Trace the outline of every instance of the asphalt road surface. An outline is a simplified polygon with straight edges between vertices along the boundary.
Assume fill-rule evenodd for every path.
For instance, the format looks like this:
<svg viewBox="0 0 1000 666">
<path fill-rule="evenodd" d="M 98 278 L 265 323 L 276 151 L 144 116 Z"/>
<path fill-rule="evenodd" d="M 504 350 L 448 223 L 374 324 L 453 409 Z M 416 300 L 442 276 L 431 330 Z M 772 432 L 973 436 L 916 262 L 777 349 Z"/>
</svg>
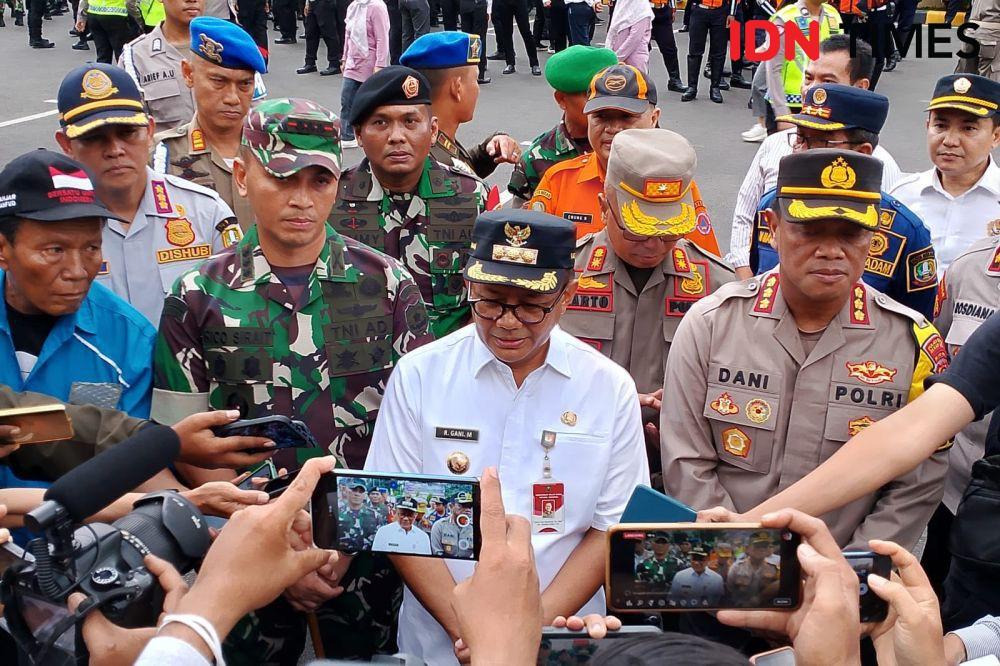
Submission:
<svg viewBox="0 0 1000 666">
<path fill-rule="evenodd" d="M 58 44 L 53 50 L 28 49 L 26 28 L 15 28 L 10 19 L 0 31 L 0 163 L 35 147 L 56 148 L 52 133 L 58 128 L 55 99 L 60 81 L 69 69 L 95 56 L 94 50 L 80 53 L 69 48 L 75 40 L 66 33 L 72 27 L 69 15 L 44 22 L 44 36 Z M 666 92 L 667 75 L 658 51 L 651 53 L 651 73 L 660 91 L 661 125 L 685 135 L 696 147 L 699 157 L 697 177 L 724 251 L 728 249 L 732 211 L 739 186 L 758 145 L 743 142 L 738 135 L 753 122 L 747 107 L 750 91 L 734 90 L 724 93 L 725 103 L 721 106 L 707 100 L 707 80 L 700 86 L 702 94 L 695 102 L 681 104 L 678 94 Z M 518 72 L 513 75 L 501 76 L 502 63 L 490 62 L 491 84 L 483 86 L 475 119 L 460 129 L 458 138 L 468 145 L 494 131 L 503 130 L 526 143 L 555 124 L 559 114 L 544 78 L 532 77 L 519 36 L 515 36 Z M 925 108 L 936 78 L 953 70 L 954 60 L 925 58 L 905 59 L 894 72 L 884 74 L 878 89 L 892 100 L 892 111 L 882 134 L 882 144 L 893 154 L 903 171 L 919 171 L 929 167 L 924 138 Z M 264 77 L 271 96 L 299 96 L 313 99 L 338 112 L 342 78 L 294 74 L 303 61 L 304 41 L 294 45 L 271 45 L 270 73 Z M 511 169 L 505 165 L 488 180 L 504 189 Z M 687 34 L 677 34 L 682 70 L 686 69 Z M 348 150 L 345 155 L 345 166 L 361 161 L 361 150 Z M 603 40 L 604 28 L 599 26 L 597 40 Z M 324 63 L 325 47 L 320 48 L 320 62 Z M 495 50 L 491 33 L 488 53 Z M 548 53 L 539 53 L 543 66 Z"/>
</svg>

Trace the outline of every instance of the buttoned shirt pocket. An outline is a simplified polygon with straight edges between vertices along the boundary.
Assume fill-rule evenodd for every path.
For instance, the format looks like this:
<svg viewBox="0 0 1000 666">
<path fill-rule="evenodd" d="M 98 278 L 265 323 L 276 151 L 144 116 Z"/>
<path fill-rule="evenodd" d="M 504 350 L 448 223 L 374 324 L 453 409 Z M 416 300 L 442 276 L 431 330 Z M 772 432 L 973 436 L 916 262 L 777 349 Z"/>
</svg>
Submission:
<svg viewBox="0 0 1000 666">
<path fill-rule="evenodd" d="M 558 431 L 556 435 L 556 444 L 549 454 L 553 479 L 565 484 L 565 509 L 573 515 L 567 515 L 567 525 L 572 525 L 578 520 L 589 520 L 593 517 L 602 486 L 594 481 L 594 476 L 597 470 L 608 470 L 612 446 L 609 434 L 589 434 Z M 545 453 L 536 442 L 538 462 L 537 476 L 522 480 L 527 485 L 542 478 L 542 461 Z"/>
<path fill-rule="evenodd" d="M 185 122 L 191 119 L 183 117 L 188 108 L 184 102 L 178 99 L 181 94 L 180 83 L 179 79 L 171 77 L 149 82 L 143 84 L 143 96 L 152 115 L 157 118 L 158 123 L 170 123 Z"/>
<path fill-rule="evenodd" d="M 876 421 L 884 418 L 906 404 L 909 390 L 910 368 L 901 367 L 891 358 L 876 358 L 868 354 L 846 355 L 834 356 L 828 400 L 827 416 L 824 431 L 824 439 L 837 444 L 828 451 L 823 451 L 824 456 L 831 455 L 837 447 Z"/>
<path fill-rule="evenodd" d="M 748 471 L 765 474 L 770 472 L 776 425 L 780 404 L 780 395 L 748 390 L 725 385 L 709 383 L 703 413 L 710 422 L 716 451 L 720 461 Z"/>
<path fill-rule="evenodd" d="M 615 312 L 591 312 L 575 310 L 571 310 L 566 312 L 560 321 L 560 328 L 595 348 L 605 356 L 610 357 L 613 349 L 615 320 Z"/>
<path fill-rule="evenodd" d="M 431 277 L 432 307 L 437 308 L 450 308 L 465 302 L 467 296 L 466 285 L 462 271 L 468 259 L 470 252 L 469 245 L 461 245 L 429 242 L 429 272 Z"/>
<path fill-rule="evenodd" d="M 206 373 L 210 383 L 211 400 L 213 407 L 239 410 L 243 419 L 256 417 L 255 406 L 268 402 L 271 397 L 270 387 L 273 379 L 272 330 L 258 327 L 206 327 L 202 333 Z"/>
</svg>

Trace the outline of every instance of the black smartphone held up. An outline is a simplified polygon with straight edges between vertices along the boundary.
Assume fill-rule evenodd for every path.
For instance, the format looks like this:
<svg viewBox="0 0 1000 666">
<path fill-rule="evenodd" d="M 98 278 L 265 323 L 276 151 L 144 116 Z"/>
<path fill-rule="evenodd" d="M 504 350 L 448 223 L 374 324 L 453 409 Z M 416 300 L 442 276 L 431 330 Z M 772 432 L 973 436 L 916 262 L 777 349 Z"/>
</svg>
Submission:
<svg viewBox="0 0 1000 666">
<path fill-rule="evenodd" d="M 261 490 L 269 495 L 269 498 L 273 499 L 281 495 L 295 479 L 300 470 L 296 470 L 273 478 L 264 485 Z"/>
<path fill-rule="evenodd" d="M 638 635 L 663 633 L 657 627 L 645 625 L 623 626 L 618 631 L 608 631 L 605 639 L 597 640 L 591 638 L 586 630 L 576 631 L 548 626 L 542 628 L 542 635 L 537 662 L 537 666 L 588 663 L 600 646 L 610 640 L 634 637 Z"/>
<path fill-rule="evenodd" d="M 438 477 L 410 474 L 393 474 L 337 469 L 322 476 L 312 497 L 313 538 L 316 546 L 348 552 L 367 551 L 436 557 L 461 560 L 477 560 L 481 545 L 480 522 L 480 488 L 478 479 L 470 477 Z"/>
<path fill-rule="evenodd" d="M 794 532 L 743 523 L 673 523 L 669 524 L 624 524 L 612 526 L 608 534 L 609 555 L 606 584 L 609 609 L 625 612 L 651 612 L 732 609 L 761 609 L 776 610 L 795 609 L 800 603 L 800 568 L 796 553 L 801 537 Z"/>
<path fill-rule="evenodd" d="M 242 474 L 234 481 L 241 490 L 253 490 L 257 489 L 253 483 L 253 479 L 261 479 L 272 480 L 278 476 L 276 467 L 270 458 L 259 465 Z"/>
<path fill-rule="evenodd" d="M 289 448 L 315 448 L 319 446 L 308 427 L 302 422 L 294 420 L 282 415 L 275 415 L 255 419 L 241 420 L 213 429 L 214 433 L 219 437 L 239 436 L 260 437 L 269 439 L 274 442 L 276 446 L 272 448 L 259 448 L 247 449 L 246 453 L 260 453 Z"/>
<path fill-rule="evenodd" d="M 868 575 L 873 573 L 888 579 L 891 573 L 892 562 L 890 557 L 869 551 L 846 551 L 842 553 L 859 577 L 859 588 L 860 622 L 879 622 L 886 619 L 888 612 L 888 603 L 876 595 L 868 586 Z"/>
</svg>

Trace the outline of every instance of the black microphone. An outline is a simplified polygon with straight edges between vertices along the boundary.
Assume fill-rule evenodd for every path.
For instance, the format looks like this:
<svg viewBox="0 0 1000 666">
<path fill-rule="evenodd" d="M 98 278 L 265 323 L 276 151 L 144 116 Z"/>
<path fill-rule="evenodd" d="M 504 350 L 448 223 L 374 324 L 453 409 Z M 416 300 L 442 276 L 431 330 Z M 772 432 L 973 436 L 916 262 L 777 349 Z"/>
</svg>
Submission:
<svg viewBox="0 0 1000 666">
<path fill-rule="evenodd" d="M 180 451 L 180 440 L 174 430 L 165 426 L 153 425 L 146 427 L 131 437 L 110 448 L 83 464 L 76 467 L 58 479 L 47 491 L 44 497 L 46 501 L 55 501 L 62 505 L 72 522 L 79 523 L 138 486 L 174 462 Z"/>
</svg>

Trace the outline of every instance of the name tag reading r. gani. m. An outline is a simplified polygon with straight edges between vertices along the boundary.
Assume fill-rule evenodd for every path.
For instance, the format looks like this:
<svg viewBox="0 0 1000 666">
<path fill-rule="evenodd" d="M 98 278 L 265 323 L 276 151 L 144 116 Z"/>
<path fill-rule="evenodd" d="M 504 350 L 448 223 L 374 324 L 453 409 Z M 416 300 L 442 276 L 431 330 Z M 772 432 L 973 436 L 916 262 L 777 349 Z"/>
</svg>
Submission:
<svg viewBox="0 0 1000 666">
<path fill-rule="evenodd" d="M 435 437 L 439 439 L 446 439 L 466 441 L 479 441 L 479 432 L 475 429 L 469 429 L 446 427 L 436 427 L 436 432 Z"/>
</svg>

